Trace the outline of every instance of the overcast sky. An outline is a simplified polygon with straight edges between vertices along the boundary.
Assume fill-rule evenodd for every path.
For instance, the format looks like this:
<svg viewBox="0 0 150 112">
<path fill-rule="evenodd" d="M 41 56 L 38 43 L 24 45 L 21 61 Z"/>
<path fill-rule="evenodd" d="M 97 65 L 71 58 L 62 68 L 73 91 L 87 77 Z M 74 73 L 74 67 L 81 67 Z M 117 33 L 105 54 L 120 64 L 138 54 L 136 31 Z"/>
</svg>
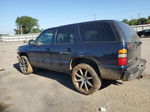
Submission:
<svg viewBox="0 0 150 112">
<path fill-rule="evenodd" d="M 30 16 L 35 18 L 39 20 L 40 29 L 45 28 L 43 29 L 47 28 L 61 25 L 74 23 L 94 20 L 95 17 L 97 21 L 98 20 L 107 19 L 123 20 L 124 18 L 131 19 L 137 19 L 139 15 L 141 17 L 145 17 L 150 16 L 150 0 L 0 0 L 0 33 L 14 33 L 13 29 L 17 26 L 15 26 L 15 21 L 17 17 L 24 16 Z"/>
</svg>

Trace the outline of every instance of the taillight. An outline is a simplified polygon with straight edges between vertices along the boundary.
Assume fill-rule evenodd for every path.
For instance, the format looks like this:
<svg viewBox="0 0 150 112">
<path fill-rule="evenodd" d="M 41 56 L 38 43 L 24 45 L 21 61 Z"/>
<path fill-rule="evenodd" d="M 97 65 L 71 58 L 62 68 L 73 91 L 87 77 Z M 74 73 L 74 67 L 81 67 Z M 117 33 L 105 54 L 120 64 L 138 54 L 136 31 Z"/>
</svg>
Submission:
<svg viewBox="0 0 150 112">
<path fill-rule="evenodd" d="M 121 66 L 125 66 L 127 63 L 127 50 L 125 49 L 122 49 L 118 50 L 118 65 Z"/>
</svg>

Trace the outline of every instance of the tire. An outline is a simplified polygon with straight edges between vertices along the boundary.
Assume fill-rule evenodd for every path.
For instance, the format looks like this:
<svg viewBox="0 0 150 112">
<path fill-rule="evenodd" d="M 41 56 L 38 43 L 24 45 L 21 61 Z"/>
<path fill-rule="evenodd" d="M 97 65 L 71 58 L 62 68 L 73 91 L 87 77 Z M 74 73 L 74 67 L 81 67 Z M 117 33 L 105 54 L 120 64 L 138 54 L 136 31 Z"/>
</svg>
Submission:
<svg viewBox="0 0 150 112">
<path fill-rule="evenodd" d="M 21 56 L 19 60 L 19 64 L 20 70 L 23 74 L 27 75 L 32 73 L 33 71 L 33 69 L 27 57 L 25 56 Z"/>
<path fill-rule="evenodd" d="M 80 64 L 79 64 L 73 68 L 72 75 L 72 80 L 73 84 L 78 91 L 83 94 L 88 95 L 89 95 L 95 92 L 100 88 L 102 83 L 100 78 L 99 78 L 97 73 L 96 72 L 92 67 L 93 66 L 91 66 L 87 64 L 82 63 Z"/>
</svg>

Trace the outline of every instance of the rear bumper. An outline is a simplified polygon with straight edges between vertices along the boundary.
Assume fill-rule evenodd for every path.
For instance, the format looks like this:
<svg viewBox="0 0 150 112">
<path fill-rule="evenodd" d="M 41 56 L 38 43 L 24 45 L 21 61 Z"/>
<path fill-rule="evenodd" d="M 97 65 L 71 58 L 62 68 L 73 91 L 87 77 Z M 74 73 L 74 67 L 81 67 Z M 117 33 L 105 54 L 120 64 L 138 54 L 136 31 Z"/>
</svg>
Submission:
<svg viewBox="0 0 150 112">
<path fill-rule="evenodd" d="M 146 60 L 142 59 L 141 59 L 139 60 L 138 60 L 137 64 L 136 64 L 133 66 L 129 68 L 125 71 L 122 79 L 123 81 L 127 81 L 139 78 L 142 76 L 142 72 L 143 72 L 145 68 Z"/>
</svg>

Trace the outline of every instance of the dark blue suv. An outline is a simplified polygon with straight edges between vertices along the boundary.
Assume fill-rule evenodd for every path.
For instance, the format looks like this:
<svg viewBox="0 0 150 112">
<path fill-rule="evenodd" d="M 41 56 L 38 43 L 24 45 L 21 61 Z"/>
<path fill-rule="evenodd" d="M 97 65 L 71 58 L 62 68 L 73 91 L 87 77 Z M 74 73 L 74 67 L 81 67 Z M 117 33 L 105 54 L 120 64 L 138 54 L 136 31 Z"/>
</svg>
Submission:
<svg viewBox="0 0 150 112">
<path fill-rule="evenodd" d="M 33 72 L 35 67 L 38 68 L 45 68 L 54 71 L 70 73 L 72 77 L 72 81 L 76 89 L 80 92 L 87 95 L 92 94 L 100 88 L 102 83 L 102 79 L 118 80 L 122 80 L 126 81 L 141 77 L 142 72 L 145 68 L 146 61 L 140 57 L 141 49 L 141 45 L 142 43 L 137 35 L 133 29 L 128 25 L 118 21 L 110 20 L 103 20 L 99 21 L 96 21 L 80 23 L 51 28 L 44 31 L 34 40 L 30 40 L 28 45 L 18 47 L 18 56 L 20 68 L 21 72 L 25 74 L 29 74 Z"/>
</svg>

